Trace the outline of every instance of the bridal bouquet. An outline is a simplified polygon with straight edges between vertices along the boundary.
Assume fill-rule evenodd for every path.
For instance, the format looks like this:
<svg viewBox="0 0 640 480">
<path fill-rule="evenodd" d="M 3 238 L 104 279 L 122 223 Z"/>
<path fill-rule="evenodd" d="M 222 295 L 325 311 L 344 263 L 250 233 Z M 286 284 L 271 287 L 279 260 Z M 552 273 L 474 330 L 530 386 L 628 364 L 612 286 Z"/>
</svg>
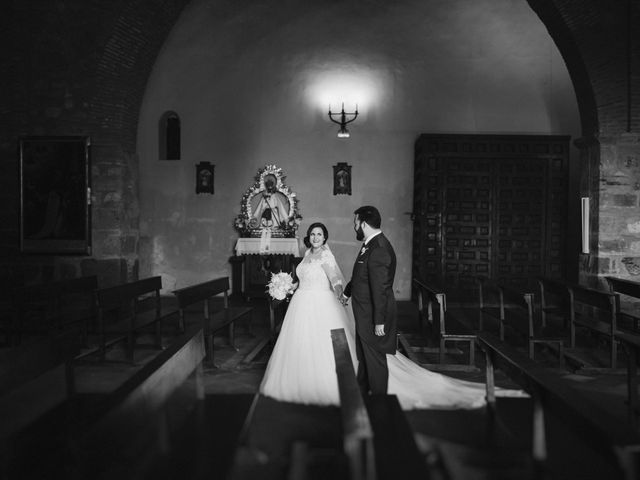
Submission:
<svg viewBox="0 0 640 480">
<path fill-rule="evenodd" d="M 288 295 L 293 293 L 293 279 L 291 274 L 285 272 L 273 273 L 270 281 L 267 286 L 269 295 L 276 300 L 284 300 Z"/>
</svg>

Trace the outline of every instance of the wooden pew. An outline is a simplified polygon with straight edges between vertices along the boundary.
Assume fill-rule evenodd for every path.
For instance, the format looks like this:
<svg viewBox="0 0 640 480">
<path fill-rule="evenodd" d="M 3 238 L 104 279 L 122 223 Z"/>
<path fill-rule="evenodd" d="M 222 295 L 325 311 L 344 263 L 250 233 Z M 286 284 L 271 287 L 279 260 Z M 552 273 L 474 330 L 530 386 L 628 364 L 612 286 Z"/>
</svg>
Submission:
<svg viewBox="0 0 640 480">
<path fill-rule="evenodd" d="M 498 367 L 532 396 L 534 402 L 533 423 L 533 457 L 537 469 L 545 470 L 548 457 L 545 426 L 545 412 L 552 411 L 557 415 L 588 444 L 603 454 L 613 467 L 619 471 L 619 478 L 627 480 L 637 479 L 640 472 L 640 437 L 632 428 L 616 419 L 606 410 L 591 401 L 569 386 L 563 379 L 503 342 L 494 335 L 485 332 L 478 335 L 478 343 L 486 356 L 487 395 L 488 407 L 494 408 L 495 400 L 494 368 Z"/>
<path fill-rule="evenodd" d="M 484 320 L 486 316 L 500 323 L 501 319 L 501 304 L 500 289 L 498 285 L 486 278 L 481 277 L 477 277 L 478 295 L 479 316 L 478 331 L 484 331 Z"/>
<path fill-rule="evenodd" d="M 507 325 L 511 326 L 514 330 L 524 334 L 527 338 L 529 358 L 534 359 L 535 355 L 535 348 L 536 344 L 545 344 L 551 347 L 556 346 L 556 350 L 561 365 L 564 361 L 564 339 L 560 336 L 551 332 L 543 325 L 537 323 L 534 314 L 534 297 L 533 293 L 527 292 L 520 292 L 505 286 L 501 286 L 501 308 L 502 316 L 500 334 L 500 338 L 504 341 L 505 335 L 504 330 Z"/>
<path fill-rule="evenodd" d="M 250 332 L 252 308 L 244 306 L 236 307 L 230 306 L 228 299 L 229 277 L 222 277 L 205 282 L 173 291 L 178 301 L 179 315 L 181 328 L 184 329 L 187 317 L 195 315 L 203 328 L 207 349 L 207 361 L 214 366 L 214 334 L 227 327 L 230 345 L 235 349 L 234 335 L 235 321 L 248 315 L 248 328 Z M 223 309 L 211 314 L 211 299 L 223 293 Z M 204 312 L 200 313 L 189 311 L 189 307 L 202 303 Z"/>
<path fill-rule="evenodd" d="M 610 345 L 609 356 L 609 367 L 615 370 L 617 363 L 617 341 L 614 334 L 618 330 L 617 323 L 619 304 L 619 295 L 611 292 L 605 292 L 576 285 L 569 285 L 570 309 L 570 342 L 571 348 L 576 348 L 576 327 L 583 327 L 606 338 Z"/>
<path fill-rule="evenodd" d="M 202 364 L 205 354 L 203 330 L 199 327 L 190 329 L 173 340 L 170 345 L 145 365 L 114 392 L 105 408 L 106 413 L 88 432 L 80 436 L 74 449 L 77 478 L 143 478 L 154 466 L 159 456 L 167 455 L 173 448 L 166 408 L 167 401 L 191 375 L 195 372 L 195 385 L 194 400 L 199 403 L 204 399 L 204 389 Z"/>
<path fill-rule="evenodd" d="M 451 326 L 451 322 L 448 322 L 447 311 L 446 295 L 443 291 L 433 288 L 414 278 L 414 284 L 417 290 L 418 312 L 422 329 L 424 316 L 431 332 L 437 338 L 438 344 L 437 350 L 439 363 L 444 364 L 445 355 L 448 351 L 446 347 L 447 342 L 460 342 L 467 343 L 469 348 L 469 357 L 468 366 L 475 368 L 475 335 L 467 333 L 453 332 Z M 399 338 L 406 350 L 412 348 L 405 344 L 403 337 Z M 437 319 L 434 315 L 434 308 L 437 312 Z"/>
<path fill-rule="evenodd" d="M 340 395 L 344 450 L 350 464 L 352 480 L 376 478 L 380 480 L 390 480 L 398 478 L 429 478 L 427 467 L 418 449 L 411 429 L 395 395 L 370 395 L 364 400 L 357 382 L 345 334 L 344 329 L 333 329 L 331 335 Z"/>
<path fill-rule="evenodd" d="M 545 344 L 551 347 L 555 346 L 560 363 L 564 362 L 564 339 L 551 333 L 544 327 L 538 324 L 534 315 L 534 295 L 530 292 L 520 292 L 516 290 L 484 279 L 480 279 L 480 291 L 481 299 L 485 292 L 490 289 L 497 293 L 498 303 L 497 307 L 487 307 L 481 311 L 481 315 L 489 315 L 497 319 L 499 323 L 499 338 L 504 342 L 506 327 L 526 337 L 529 357 L 534 360 L 536 344 Z"/>
<path fill-rule="evenodd" d="M 92 276 L 61 280 L 47 283 L 16 288 L 11 293 L 13 320 L 10 328 L 11 336 L 11 344 L 19 344 L 25 334 L 46 335 L 71 327 L 79 326 L 83 337 L 83 342 L 86 343 L 89 328 L 93 326 L 96 318 L 95 293 L 97 287 L 97 278 Z"/>
<path fill-rule="evenodd" d="M 373 432 L 356 377 L 344 329 L 332 329 L 331 333 L 341 405 L 341 413 L 343 429 L 343 443 L 344 451 L 349 461 L 351 473 L 351 480 L 364 480 L 376 477 L 373 438 Z"/>
<path fill-rule="evenodd" d="M 12 454 L 8 444 L 13 436 L 36 421 L 46 413 L 75 395 L 75 382 L 73 360 L 80 350 L 79 331 L 68 330 L 59 334 L 24 343 L 18 346 L 0 350 L 0 410 L 2 418 L 0 422 L 0 451 L 5 453 L 0 456 Z M 2 464 L 9 459 L 3 457 Z"/>
<path fill-rule="evenodd" d="M 615 333 L 616 339 L 620 340 L 626 350 L 627 362 L 627 400 L 629 419 L 633 425 L 637 428 L 639 427 L 638 417 L 640 416 L 640 405 L 638 395 L 638 388 L 639 384 L 638 377 L 638 363 L 640 360 L 640 335 L 617 331 Z"/>
<path fill-rule="evenodd" d="M 570 313 L 568 283 L 562 280 L 545 277 L 538 277 L 538 282 L 540 294 L 539 298 L 542 326 L 547 327 L 550 318 L 559 317 L 562 319 L 563 328 L 567 328 L 569 321 Z"/>
<path fill-rule="evenodd" d="M 126 341 L 128 361 L 133 362 L 133 355 L 136 335 L 145 328 L 153 327 L 155 334 L 155 347 L 161 349 L 161 321 L 175 315 L 177 317 L 177 310 L 163 305 L 161 300 L 160 291 L 162 287 L 161 276 L 156 276 L 111 287 L 97 290 L 96 294 L 98 313 L 98 325 L 99 345 L 98 350 L 102 359 L 105 359 L 107 347 L 122 341 Z M 95 352 L 87 352 L 91 354 Z"/>
<path fill-rule="evenodd" d="M 624 304 L 626 299 L 636 302 L 627 309 L 630 310 L 637 309 L 640 298 L 640 282 L 608 276 L 605 277 L 611 292 L 619 294 L 621 304 Z M 623 311 L 624 309 L 621 305 L 618 311 L 618 328 L 624 329 L 624 326 L 628 325 L 628 329 L 636 332 L 640 332 L 640 315 L 635 315 L 627 311 Z"/>
</svg>

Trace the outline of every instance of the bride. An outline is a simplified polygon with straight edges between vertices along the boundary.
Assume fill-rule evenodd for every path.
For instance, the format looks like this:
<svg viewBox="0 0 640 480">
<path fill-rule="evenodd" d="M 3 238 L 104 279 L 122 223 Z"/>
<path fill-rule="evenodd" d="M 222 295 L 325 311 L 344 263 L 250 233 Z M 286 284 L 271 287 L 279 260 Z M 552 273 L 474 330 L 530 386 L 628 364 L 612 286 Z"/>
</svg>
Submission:
<svg viewBox="0 0 640 480">
<path fill-rule="evenodd" d="M 300 284 L 294 284 L 295 292 L 292 297 L 277 340 L 260 387 L 260 393 L 278 400 L 307 404 L 326 405 L 339 405 L 340 401 L 333 349 L 330 330 L 344 327 L 352 359 L 356 369 L 355 325 L 351 309 L 342 305 L 333 290 L 341 291 L 345 281 L 327 242 L 329 234 L 323 223 L 314 223 L 309 228 L 304 241 L 308 249 L 296 270 Z M 403 409 L 452 408 L 477 408 L 485 405 L 485 388 L 483 384 L 460 380 L 430 371 L 416 364 L 400 353 L 386 355 L 389 374 L 388 393 L 396 395 Z M 503 390 L 497 394 L 511 394 L 520 395 L 520 391 Z"/>
</svg>

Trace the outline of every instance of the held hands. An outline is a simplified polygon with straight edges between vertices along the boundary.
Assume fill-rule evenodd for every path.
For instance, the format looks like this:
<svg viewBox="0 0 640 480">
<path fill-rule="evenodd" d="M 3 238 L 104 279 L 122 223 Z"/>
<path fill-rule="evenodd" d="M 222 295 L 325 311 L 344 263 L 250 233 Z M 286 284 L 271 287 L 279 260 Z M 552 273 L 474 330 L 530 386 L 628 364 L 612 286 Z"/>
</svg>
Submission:
<svg viewBox="0 0 640 480">
<path fill-rule="evenodd" d="M 385 335 L 384 328 L 384 324 L 379 324 L 381 325 L 375 325 L 375 335 L 378 336 L 383 336 Z"/>
<path fill-rule="evenodd" d="M 345 296 L 344 293 L 343 286 L 339 284 L 334 287 L 334 291 L 339 302 L 344 306 L 346 306 L 348 302 L 349 298 L 349 297 Z"/>
<path fill-rule="evenodd" d="M 350 298 L 343 294 L 341 294 L 338 298 L 338 299 L 342 305 L 346 307 Z"/>
</svg>

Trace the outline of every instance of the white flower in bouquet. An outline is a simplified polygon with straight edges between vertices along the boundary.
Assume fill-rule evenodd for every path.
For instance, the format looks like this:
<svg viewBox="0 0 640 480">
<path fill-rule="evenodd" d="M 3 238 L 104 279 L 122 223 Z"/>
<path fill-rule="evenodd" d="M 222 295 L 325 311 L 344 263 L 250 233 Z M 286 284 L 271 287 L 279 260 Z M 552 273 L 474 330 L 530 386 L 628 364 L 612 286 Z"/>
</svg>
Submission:
<svg viewBox="0 0 640 480">
<path fill-rule="evenodd" d="M 268 292 L 270 296 L 274 299 L 279 300 L 284 300 L 288 294 L 293 293 L 293 279 L 291 274 L 284 272 L 280 272 L 272 274 L 271 279 L 268 285 Z"/>
</svg>

